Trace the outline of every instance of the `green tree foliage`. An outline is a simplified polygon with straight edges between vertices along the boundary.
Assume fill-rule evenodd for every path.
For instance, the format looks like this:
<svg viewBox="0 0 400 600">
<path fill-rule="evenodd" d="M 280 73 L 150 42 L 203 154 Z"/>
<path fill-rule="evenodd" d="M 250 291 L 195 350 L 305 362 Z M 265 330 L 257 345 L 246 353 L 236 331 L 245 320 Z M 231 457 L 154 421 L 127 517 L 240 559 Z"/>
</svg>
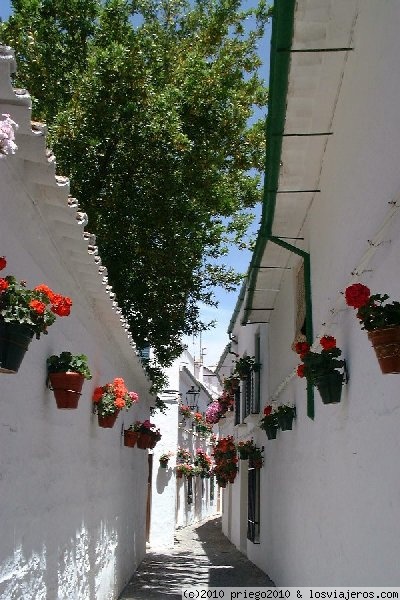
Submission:
<svg viewBox="0 0 400 600">
<path fill-rule="evenodd" d="M 13 0 L 14 16 L 0 26 L 0 39 L 15 49 L 19 67 L 17 84 L 27 88 L 33 97 L 33 116 L 48 123 L 50 142 L 56 154 L 59 172 L 70 177 L 72 192 L 88 215 L 90 230 L 95 233 L 102 258 L 137 345 L 150 344 L 155 350 L 159 364 L 165 365 L 180 354 L 182 335 L 195 333 L 208 326 L 199 317 L 199 302 L 214 304 L 212 289 L 216 284 L 232 290 L 238 283 L 239 275 L 222 264 L 229 242 L 244 247 L 251 209 L 260 199 L 259 173 L 264 163 L 264 122 L 248 125 L 254 106 L 264 107 L 268 94 L 256 71 L 261 63 L 256 49 L 270 11 L 263 2 L 255 9 L 242 11 L 239 0 L 102 0 Z"/>
</svg>

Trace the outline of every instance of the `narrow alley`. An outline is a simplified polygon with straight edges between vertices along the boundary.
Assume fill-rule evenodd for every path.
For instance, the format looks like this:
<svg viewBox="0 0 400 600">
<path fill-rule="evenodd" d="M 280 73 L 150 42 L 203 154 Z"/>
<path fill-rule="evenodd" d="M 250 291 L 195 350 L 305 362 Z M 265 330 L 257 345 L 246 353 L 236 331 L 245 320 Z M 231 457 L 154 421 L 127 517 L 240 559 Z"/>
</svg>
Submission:
<svg viewBox="0 0 400 600">
<path fill-rule="evenodd" d="M 274 586 L 273 582 L 259 569 L 231 544 L 221 531 L 221 518 L 217 517 L 206 520 L 193 526 L 180 529 L 176 532 L 175 545 L 173 549 L 151 549 L 148 553 L 121 596 L 119 600 L 158 600 L 164 598 L 175 600 L 181 599 L 181 591 L 183 587 L 199 586 L 222 587 L 241 587 L 248 586 L 259 587 Z"/>
</svg>

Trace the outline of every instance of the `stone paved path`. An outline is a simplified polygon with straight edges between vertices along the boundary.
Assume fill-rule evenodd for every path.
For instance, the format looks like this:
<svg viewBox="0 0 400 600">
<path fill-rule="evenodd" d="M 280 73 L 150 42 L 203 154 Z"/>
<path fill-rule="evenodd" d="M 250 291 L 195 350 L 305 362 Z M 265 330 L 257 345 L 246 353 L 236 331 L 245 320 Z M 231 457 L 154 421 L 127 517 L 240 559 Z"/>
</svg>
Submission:
<svg viewBox="0 0 400 600">
<path fill-rule="evenodd" d="M 274 585 L 269 578 L 232 545 L 221 532 L 221 518 L 213 518 L 202 522 L 193 527 L 188 527 L 177 530 L 174 549 L 151 549 L 119 599 L 122 600 L 159 600 L 163 598 L 170 600 L 181 600 L 181 587 L 198 586 L 223 587 L 243 587 L 248 586 L 261 587 Z"/>
</svg>

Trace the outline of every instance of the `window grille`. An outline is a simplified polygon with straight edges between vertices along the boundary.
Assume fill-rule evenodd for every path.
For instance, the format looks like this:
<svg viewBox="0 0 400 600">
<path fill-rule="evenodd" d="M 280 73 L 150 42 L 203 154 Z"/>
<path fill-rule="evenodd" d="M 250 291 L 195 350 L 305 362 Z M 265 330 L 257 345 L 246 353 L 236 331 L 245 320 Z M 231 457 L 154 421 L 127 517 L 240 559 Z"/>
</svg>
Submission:
<svg viewBox="0 0 400 600">
<path fill-rule="evenodd" d="M 256 468 L 249 468 L 248 473 L 248 518 L 247 539 L 254 543 L 260 543 L 260 469 Z"/>
<path fill-rule="evenodd" d="M 240 386 L 239 386 L 234 395 L 235 418 L 235 420 L 234 424 L 237 425 L 241 423 L 241 397 Z"/>
</svg>

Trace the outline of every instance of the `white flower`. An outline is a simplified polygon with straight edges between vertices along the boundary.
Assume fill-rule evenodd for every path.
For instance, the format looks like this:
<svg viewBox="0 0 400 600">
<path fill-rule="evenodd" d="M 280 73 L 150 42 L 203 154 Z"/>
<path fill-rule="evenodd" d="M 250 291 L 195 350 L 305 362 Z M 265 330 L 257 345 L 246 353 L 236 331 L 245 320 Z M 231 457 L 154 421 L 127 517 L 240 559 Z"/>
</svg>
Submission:
<svg viewBox="0 0 400 600">
<path fill-rule="evenodd" d="M 2 114 L 3 119 L 0 123 L 0 158 L 2 158 L 2 155 L 6 155 L 10 153 L 14 154 L 18 147 L 15 143 L 15 131 L 18 127 L 17 123 L 11 119 L 9 114 Z"/>
</svg>

